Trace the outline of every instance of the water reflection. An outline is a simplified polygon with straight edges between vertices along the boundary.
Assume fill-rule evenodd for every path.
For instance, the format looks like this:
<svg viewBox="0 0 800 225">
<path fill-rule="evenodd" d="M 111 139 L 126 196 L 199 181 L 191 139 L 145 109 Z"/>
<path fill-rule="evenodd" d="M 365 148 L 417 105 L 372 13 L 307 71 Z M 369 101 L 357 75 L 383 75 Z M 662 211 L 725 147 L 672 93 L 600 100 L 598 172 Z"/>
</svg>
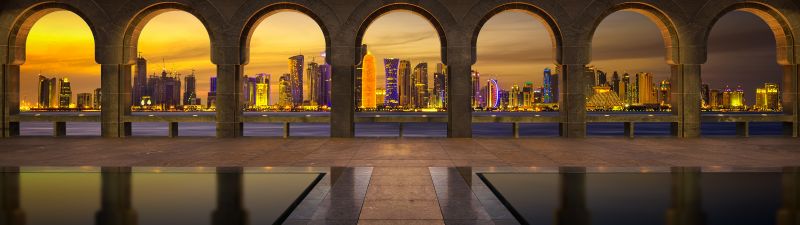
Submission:
<svg viewBox="0 0 800 225">
<path fill-rule="evenodd" d="M 93 223 L 97 225 L 184 224 L 187 220 L 194 224 L 230 225 L 249 224 L 270 224 L 283 222 L 298 203 L 322 177 L 322 173 L 245 173 L 242 167 L 219 167 L 213 172 L 163 172 L 159 173 L 135 172 L 131 167 L 103 167 L 100 173 L 74 172 L 21 172 L 19 167 L 0 167 L 0 224 L 19 225 L 37 224 L 60 225 L 84 225 Z M 260 212 L 252 218 L 248 215 L 248 209 Z M 87 212 L 82 207 L 92 207 L 96 210 Z M 206 206 L 205 202 L 215 201 L 216 205 Z M 93 185 L 100 188 L 87 188 L 86 184 Z M 99 180 L 99 184 L 90 182 L 95 179 Z M 207 191 L 216 188 L 216 193 Z M 250 190 L 246 199 L 245 190 Z"/>
<path fill-rule="evenodd" d="M 523 224 L 568 224 L 572 225 L 593 224 L 662 224 L 673 225 L 738 224 L 757 225 L 761 224 L 778 225 L 800 224 L 800 167 L 784 167 L 781 172 L 725 172 L 703 173 L 700 167 L 673 167 L 669 173 L 592 173 L 581 167 L 562 167 L 555 173 L 478 173 L 480 177 L 508 207 L 512 214 Z M 558 198 L 547 198 L 555 194 Z"/>
</svg>

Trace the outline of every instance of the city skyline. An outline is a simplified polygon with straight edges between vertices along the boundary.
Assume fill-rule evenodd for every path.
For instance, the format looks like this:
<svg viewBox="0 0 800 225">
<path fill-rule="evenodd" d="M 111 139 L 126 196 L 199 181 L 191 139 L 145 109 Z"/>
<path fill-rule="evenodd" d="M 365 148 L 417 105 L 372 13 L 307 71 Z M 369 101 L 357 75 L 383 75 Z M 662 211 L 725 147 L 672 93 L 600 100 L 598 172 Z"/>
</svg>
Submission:
<svg viewBox="0 0 800 225">
<path fill-rule="evenodd" d="M 47 14 L 33 27 L 28 40 L 28 61 L 22 66 L 21 99 L 33 103 L 35 90 L 27 89 L 40 73 L 71 77 L 76 92 L 90 92 L 99 85 L 99 74 L 99 66 L 93 61 L 91 32 L 78 16 L 65 11 Z M 753 89 L 765 82 L 780 83 L 780 70 L 775 62 L 775 43 L 767 26 L 755 16 L 741 12 L 734 12 L 721 18 L 712 31 L 709 43 L 709 61 L 703 68 L 703 82 L 711 84 L 741 83 L 746 90 Z M 541 84 L 536 72 L 552 64 L 552 46 L 543 25 L 527 14 L 515 12 L 504 12 L 489 20 L 481 32 L 478 43 L 478 61 L 472 68 L 484 72 L 484 76 L 495 76 L 499 79 L 515 80 L 518 84 L 528 80 Z M 668 78 L 668 67 L 664 60 L 663 41 L 655 25 L 644 17 L 633 12 L 619 12 L 610 15 L 601 23 L 594 37 L 592 65 L 608 70 L 612 68 L 631 73 L 646 71 L 653 73 L 657 80 Z M 198 76 L 198 97 L 206 98 L 209 77 L 214 75 L 216 68 L 210 61 L 208 38 L 201 23 L 189 13 L 176 11 L 158 15 L 144 27 L 139 46 L 145 57 L 155 60 L 163 58 L 172 63 L 166 66 L 187 75 L 193 68 Z M 316 57 L 319 63 L 323 59 L 317 55 L 324 50 L 324 40 L 320 29 L 314 21 L 304 15 L 293 12 L 281 12 L 267 18 L 256 29 L 252 39 L 250 64 L 245 67 L 245 74 L 253 75 L 259 73 L 282 74 L 285 70 L 285 56 L 306 52 L 307 60 Z M 382 16 L 371 25 L 365 35 L 363 42 L 371 45 L 378 59 L 387 58 L 380 54 L 390 54 L 414 60 L 425 61 L 433 65 L 439 61 L 440 48 L 437 35 L 428 22 L 421 17 L 405 11 L 397 11 Z M 383 86 L 383 70 L 377 70 L 378 86 Z M 410 54 L 397 54 L 381 50 L 381 48 L 397 51 L 404 50 Z M 620 36 L 627 41 L 615 43 L 614 35 Z M 390 32 L 398 26 L 403 26 L 402 32 Z M 155 71 L 163 65 L 154 65 L 147 71 Z M 746 99 L 755 99 L 754 94 L 747 94 Z M 65 52 L 56 56 L 47 52 Z M 277 90 L 277 84 L 271 84 L 271 90 Z M 291 33 L 310 33 L 307 35 L 291 35 Z M 88 49 L 85 51 L 71 51 L 67 49 Z M 484 44 L 488 40 L 495 43 Z M 512 53 L 508 48 L 516 49 Z M 266 38 L 262 35 L 273 35 Z"/>
</svg>

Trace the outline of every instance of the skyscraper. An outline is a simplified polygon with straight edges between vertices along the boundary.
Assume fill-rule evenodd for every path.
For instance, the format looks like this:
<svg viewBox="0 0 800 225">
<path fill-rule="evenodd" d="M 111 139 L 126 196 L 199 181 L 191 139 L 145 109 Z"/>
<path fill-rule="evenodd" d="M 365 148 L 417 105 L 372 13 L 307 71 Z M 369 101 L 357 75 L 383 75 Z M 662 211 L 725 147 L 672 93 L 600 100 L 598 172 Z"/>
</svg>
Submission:
<svg viewBox="0 0 800 225">
<path fill-rule="evenodd" d="M 730 105 L 732 109 L 744 109 L 745 107 L 744 92 L 741 86 L 742 85 L 738 85 L 736 89 L 731 93 L 730 100 Z"/>
<path fill-rule="evenodd" d="M 325 106 L 330 107 L 331 105 L 331 67 L 329 64 L 325 63 L 326 64 L 319 65 L 320 69 L 321 78 L 323 82 L 321 86 L 322 88 L 320 91 L 321 97 L 318 98 L 322 101 L 318 103 L 321 105 L 319 106 Z"/>
<path fill-rule="evenodd" d="M 716 89 L 712 89 L 709 93 L 709 107 L 714 110 L 718 109 L 723 107 L 722 102 L 722 100 L 720 90 Z"/>
<path fill-rule="evenodd" d="M 702 103 L 704 107 L 710 107 L 710 88 L 708 84 L 703 83 L 701 86 L 701 93 Z"/>
<path fill-rule="evenodd" d="M 166 67 L 162 71 L 161 76 L 152 75 L 148 80 L 148 90 L 153 105 L 162 110 L 167 110 L 178 107 L 182 103 L 181 94 L 181 81 L 179 80 L 180 74 L 173 72 L 167 72 Z"/>
<path fill-rule="evenodd" d="M 653 78 L 652 74 L 648 73 L 637 73 L 638 93 L 639 104 L 653 104 L 657 103 L 655 97 L 653 93 L 654 87 L 653 82 Z"/>
<path fill-rule="evenodd" d="M 369 52 L 363 57 L 362 68 L 362 76 L 361 103 L 362 103 L 360 107 L 366 109 L 375 109 L 377 104 L 376 99 L 376 72 L 375 57 Z"/>
<path fill-rule="evenodd" d="M 183 101 L 183 105 L 200 105 L 197 101 L 196 86 L 196 80 L 194 72 L 194 70 L 192 70 L 192 74 L 188 75 L 184 78 L 185 88 L 184 87 Z"/>
<path fill-rule="evenodd" d="M 93 101 L 93 108 L 96 109 L 101 109 L 102 103 L 102 93 L 101 88 L 96 88 L 95 90 L 94 88 Z"/>
<path fill-rule="evenodd" d="M 150 95 L 146 85 L 148 84 L 147 77 L 147 60 L 140 55 L 137 58 L 134 72 L 134 76 L 132 92 L 132 104 L 136 106 L 142 106 L 142 100 L 141 102 L 143 96 Z"/>
<path fill-rule="evenodd" d="M 552 75 L 551 70 L 550 68 L 546 68 L 544 69 L 543 78 L 543 103 L 553 103 L 557 102 L 555 95 L 556 95 L 554 85 L 557 85 L 555 80 L 556 78 Z"/>
<path fill-rule="evenodd" d="M 256 102 L 256 78 L 254 77 L 249 77 L 248 75 L 244 75 L 243 79 L 242 80 L 242 93 L 245 107 L 247 108 L 251 108 L 255 107 Z"/>
<path fill-rule="evenodd" d="M 320 78 L 321 76 L 319 68 L 319 64 L 313 61 L 307 64 L 306 73 L 306 81 L 307 87 L 305 95 L 310 104 L 314 106 L 319 105 L 320 99 L 319 100 L 321 88 L 320 86 L 322 83 Z"/>
<path fill-rule="evenodd" d="M 292 80 L 291 74 L 285 73 L 279 78 L 278 89 L 278 105 L 281 107 L 292 107 L 294 103 L 293 98 L 292 87 L 291 78 Z"/>
<path fill-rule="evenodd" d="M 626 93 L 626 98 L 625 102 L 632 105 L 634 104 L 638 104 L 639 102 L 638 76 L 630 77 L 630 75 L 626 73 L 625 72 L 623 80 L 626 80 L 625 83 L 626 88 L 625 95 Z M 628 78 L 627 81 L 625 78 Z"/>
<path fill-rule="evenodd" d="M 764 85 L 765 93 L 765 110 L 774 111 L 778 111 L 782 110 L 779 87 L 778 84 L 772 83 L 765 83 Z"/>
<path fill-rule="evenodd" d="M 289 58 L 290 84 L 293 105 L 296 106 L 302 105 L 304 99 L 303 94 L 303 87 L 304 55 L 297 55 Z"/>
<path fill-rule="evenodd" d="M 659 85 L 658 88 L 658 103 L 663 105 L 667 105 L 671 104 L 671 84 L 669 80 L 662 80 Z"/>
<path fill-rule="evenodd" d="M 517 84 L 513 84 L 509 93 L 509 107 L 513 108 L 522 106 L 522 101 L 521 96 L 522 98 L 522 92 L 520 88 Z"/>
<path fill-rule="evenodd" d="M 66 77 L 59 80 L 59 84 L 60 90 L 58 95 L 59 103 L 59 108 L 69 108 L 71 103 L 72 94 L 71 87 L 69 80 Z"/>
<path fill-rule="evenodd" d="M 435 108 L 444 108 L 447 103 L 447 73 L 446 69 L 442 63 L 437 63 L 436 67 L 436 71 L 434 74 L 434 83 L 432 92 L 432 106 Z"/>
<path fill-rule="evenodd" d="M 415 102 L 415 108 L 423 108 L 427 107 L 429 102 L 428 87 L 428 67 L 426 62 L 421 62 L 415 66 L 413 71 L 413 75 L 415 83 L 415 88 L 416 93 L 414 98 Z"/>
<path fill-rule="evenodd" d="M 216 108 L 216 98 L 217 82 L 217 78 L 218 77 L 214 76 L 210 78 L 210 82 L 209 84 L 210 86 L 209 91 L 207 95 L 207 105 L 206 107 L 210 109 L 215 108 Z"/>
<path fill-rule="evenodd" d="M 255 78 L 255 108 L 263 108 L 269 106 L 270 92 L 270 75 L 262 73 L 257 75 Z"/>
<path fill-rule="evenodd" d="M 412 108 L 413 98 L 413 94 L 414 84 L 411 77 L 411 68 L 410 61 L 406 60 L 400 60 L 398 67 L 398 81 L 399 103 L 403 108 Z"/>
<path fill-rule="evenodd" d="M 499 108 L 500 106 L 500 88 L 497 80 L 495 79 L 489 79 L 488 81 L 487 79 L 486 94 L 486 104 L 487 104 L 486 108 L 495 109 Z"/>
<path fill-rule="evenodd" d="M 42 108 L 58 108 L 58 102 L 57 95 L 58 91 L 56 78 L 48 78 L 39 74 L 38 85 L 38 95 L 39 93 L 38 103 L 37 107 Z"/>
<path fill-rule="evenodd" d="M 522 89 L 522 106 L 525 107 L 529 107 L 533 106 L 534 103 L 539 103 L 535 101 L 534 100 L 533 96 L 534 90 L 533 83 L 529 81 L 525 83 Z"/>
<path fill-rule="evenodd" d="M 385 77 L 385 96 L 383 100 L 384 104 L 387 108 L 395 108 L 399 106 L 400 100 L 399 102 L 398 81 L 398 75 L 399 59 L 393 58 L 384 59 Z"/>
<path fill-rule="evenodd" d="M 481 104 L 480 103 L 482 98 L 481 87 L 480 74 L 478 71 L 472 70 L 471 73 L 472 95 L 472 107 L 475 108 L 479 108 Z"/>
<path fill-rule="evenodd" d="M 78 93 L 76 96 L 76 105 L 78 109 L 91 109 L 92 107 L 92 94 L 90 93 Z"/>
<path fill-rule="evenodd" d="M 357 62 L 359 63 L 356 67 L 354 79 L 355 81 L 354 87 L 355 91 L 354 95 L 355 99 L 355 106 L 359 108 L 362 104 L 362 89 L 363 91 L 362 82 L 363 64 L 363 60 L 365 56 L 368 52 L 368 47 L 366 44 L 362 44 L 360 51 L 361 56 L 359 61 Z"/>
<path fill-rule="evenodd" d="M 612 79 L 610 83 L 611 90 L 616 93 L 619 93 L 619 88 L 620 78 L 618 73 L 616 72 L 618 71 L 614 71 L 612 77 Z"/>
</svg>

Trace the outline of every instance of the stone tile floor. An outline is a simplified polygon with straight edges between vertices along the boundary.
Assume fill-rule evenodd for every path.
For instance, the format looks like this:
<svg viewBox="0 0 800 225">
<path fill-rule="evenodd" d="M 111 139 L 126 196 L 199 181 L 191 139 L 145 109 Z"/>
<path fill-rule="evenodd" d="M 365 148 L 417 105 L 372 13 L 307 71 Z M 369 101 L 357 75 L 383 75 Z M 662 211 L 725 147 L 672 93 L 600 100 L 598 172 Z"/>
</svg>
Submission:
<svg viewBox="0 0 800 225">
<path fill-rule="evenodd" d="M 704 138 L 697 139 L 643 138 L 631 139 L 609 138 L 565 139 L 559 138 L 515 139 L 279 139 L 253 138 L 227 139 L 201 138 L 137 138 L 115 139 L 83 138 L 29 138 L 0 139 L 0 166 L 168 166 L 172 167 L 199 166 L 284 167 L 330 167 L 330 174 L 312 191 L 289 217 L 286 224 L 518 224 L 502 204 L 474 174 L 479 171 L 530 171 L 551 170 L 563 166 L 580 166 L 602 171 L 609 167 L 636 167 L 631 170 L 667 170 L 671 166 L 701 166 L 710 170 L 722 168 L 800 166 L 800 139 L 784 138 Z"/>
</svg>

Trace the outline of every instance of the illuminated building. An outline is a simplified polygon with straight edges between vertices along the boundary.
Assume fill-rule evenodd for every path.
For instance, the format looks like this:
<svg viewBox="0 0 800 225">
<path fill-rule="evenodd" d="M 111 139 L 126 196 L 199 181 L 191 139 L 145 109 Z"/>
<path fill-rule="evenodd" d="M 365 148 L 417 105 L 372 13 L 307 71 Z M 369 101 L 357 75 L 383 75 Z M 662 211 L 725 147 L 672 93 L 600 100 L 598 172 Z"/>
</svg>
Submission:
<svg viewBox="0 0 800 225">
<path fill-rule="evenodd" d="M 91 109 L 92 107 L 92 94 L 90 93 L 78 93 L 76 96 L 76 100 L 77 108 L 80 109 Z"/>
<path fill-rule="evenodd" d="M 375 57 L 369 52 L 363 57 L 362 68 L 362 76 L 361 103 L 361 108 L 370 109 L 376 108 L 376 79 L 376 74 Z"/>
<path fill-rule="evenodd" d="M 510 95 L 509 91 L 503 90 L 501 90 L 499 94 L 499 108 L 501 108 L 505 109 L 509 108 L 509 103 Z"/>
<path fill-rule="evenodd" d="M 532 95 L 532 103 L 543 103 L 543 92 L 542 88 L 536 88 L 538 89 L 534 89 Z"/>
<path fill-rule="evenodd" d="M 638 98 L 639 94 L 638 85 L 638 79 L 637 81 L 638 76 L 631 78 L 629 74 L 625 73 L 623 76 L 623 81 L 625 84 L 625 103 L 631 105 L 640 103 Z"/>
<path fill-rule="evenodd" d="M 59 108 L 69 108 L 71 103 L 72 94 L 71 87 L 69 80 L 65 77 L 66 78 L 59 79 L 59 91 L 60 89 L 58 96 L 59 104 Z"/>
<path fill-rule="evenodd" d="M 305 81 L 308 87 L 303 95 L 308 97 L 307 98 L 310 104 L 309 105 L 315 106 L 319 105 L 321 95 L 320 92 L 322 88 L 321 72 L 318 64 L 312 58 L 312 62 L 307 64 L 306 73 L 306 79 Z"/>
<path fill-rule="evenodd" d="M 596 77 L 596 86 L 603 86 L 607 85 L 607 73 L 603 71 L 599 70 L 597 70 Z"/>
<path fill-rule="evenodd" d="M 365 56 L 368 52 L 368 48 L 366 44 L 362 44 L 360 51 L 361 55 L 361 57 L 358 63 L 359 63 L 356 67 L 354 79 L 355 81 L 354 87 L 355 91 L 354 95 L 355 99 L 355 106 L 359 108 L 362 104 L 362 91 L 363 87 L 362 86 L 363 60 Z"/>
<path fill-rule="evenodd" d="M 446 69 L 442 63 L 437 63 L 436 68 L 436 72 L 432 75 L 434 76 L 432 94 L 432 99 L 431 103 L 434 108 L 442 108 L 446 105 L 447 97 L 447 73 Z"/>
<path fill-rule="evenodd" d="M 613 92 L 609 86 L 604 85 L 602 86 L 597 86 L 593 87 L 593 92 L 592 97 L 589 98 L 586 104 L 588 110 L 622 110 L 625 104 L 619 97 L 615 92 Z"/>
<path fill-rule="evenodd" d="M 615 92 L 619 94 L 620 78 L 618 73 L 616 72 L 618 71 L 614 71 L 612 77 L 610 84 L 611 90 L 611 91 Z M 617 95 L 620 96 L 622 95 Z"/>
<path fill-rule="evenodd" d="M 97 109 L 101 109 L 102 103 L 102 93 L 101 88 L 97 88 L 94 90 L 93 99 L 93 104 L 92 108 Z"/>
<path fill-rule="evenodd" d="M 662 80 L 659 85 L 658 90 L 658 103 L 665 105 L 671 104 L 671 85 L 670 81 L 666 80 Z"/>
<path fill-rule="evenodd" d="M 744 92 L 742 88 L 740 84 L 731 94 L 730 97 L 730 108 L 733 109 L 745 109 Z"/>
<path fill-rule="evenodd" d="M 243 80 L 242 78 L 243 85 L 242 94 L 244 102 L 244 105 L 248 108 L 253 108 L 255 105 L 256 85 L 256 81 L 255 77 L 249 77 L 248 75 L 244 75 Z"/>
<path fill-rule="evenodd" d="M 292 107 L 294 103 L 293 99 L 291 83 L 291 74 L 285 73 L 280 77 L 278 85 L 278 105 L 282 107 Z"/>
<path fill-rule="evenodd" d="M 303 87 L 304 55 L 297 55 L 289 58 L 290 85 L 293 106 L 297 106 L 302 105 L 304 99 L 303 96 Z"/>
<path fill-rule="evenodd" d="M 657 101 L 653 93 L 654 86 L 653 85 L 653 78 L 652 74 L 646 73 L 637 73 L 636 76 L 637 84 L 636 88 L 638 92 L 637 100 L 639 104 L 655 104 Z"/>
<path fill-rule="evenodd" d="M 207 103 L 207 108 L 212 109 L 216 108 L 216 99 L 217 81 L 217 77 L 215 76 L 210 78 L 210 82 L 209 84 L 210 86 L 209 91 L 207 95 L 208 96 Z"/>
<path fill-rule="evenodd" d="M 709 108 L 716 110 L 717 109 L 721 108 L 722 106 L 721 102 L 722 102 L 720 90 L 716 89 L 712 89 L 709 93 L 709 103 L 708 101 Z"/>
<path fill-rule="evenodd" d="M 495 79 L 490 79 L 488 80 L 487 81 L 486 91 L 487 103 L 487 108 L 492 108 L 496 109 L 500 107 L 500 88 L 497 80 Z"/>
<path fill-rule="evenodd" d="M 385 107 L 391 108 L 395 108 L 399 106 L 398 77 L 399 59 L 393 58 L 384 59 L 385 76 L 385 81 L 384 98 L 377 98 L 383 100 Z"/>
<path fill-rule="evenodd" d="M 406 60 L 400 60 L 398 67 L 398 78 L 399 83 L 398 87 L 399 101 L 400 106 L 407 108 L 412 108 L 414 92 L 413 91 L 414 87 L 414 83 L 411 77 L 411 66 L 410 61 Z"/>
<path fill-rule="evenodd" d="M 42 108 L 58 108 L 58 103 L 57 96 L 58 90 L 57 86 L 58 84 L 56 78 L 48 78 L 39 74 L 38 81 L 38 92 L 39 96 L 37 104 L 37 107 Z"/>
<path fill-rule="evenodd" d="M 148 80 L 148 91 L 151 98 L 152 104 L 161 110 L 166 110 L 177 107 L 182 104 L 181 93 L 181 81 L 177 78 L 181 75 L 170 71 L 169 74 L 165 68 L 162 71 L 161 76 L 152 75 Z"/>
<path fill-rule="evenodd" d="M 710 102 L 710 88 L 708 84 L 702 84 L 701 86 L 701 90 L 702 106 L 705 108 L 709 108 L 711 103 Z"/>
<path fill-rule="evenodd" d="M 782 110 L 781 107 L 779 95 L 779 89 L 777 84 L 771 83 L 765 83 L 763 88 L 756 88 L 756 99 L 755 108 L 759 110 L 766 111 L 778 111 Z"/>
<path fill-rule="evenodd" d="M 377 88 L 375 92 L 376 96 L 375 94 L 376 101 L 379 100 L 386 99 L 386 90 L 382 88 Z M 377 102 L 376 105 L 386 105 L 386 102 Z"/>
<path fill-rule="evenodd" d="M 508 106 L 511 107 L 518 107 L 522 106 L 522 99 L 521 101 L 522 93 L 520 88 L 517 84 L 513 84 L 509 92 L 508 99 Z"/>
<path fill-rule="evenodd" d="M 480 79 L 480 74 L 478 71 L 472 70 L 471 73 L 472 95 L 472 107 L 475 108 L 479 108 L 481 104 L 482 100 L 481 84 Z"/>
<path fill-rule="evenodd" d="M 722 102 L 721 107 L 727 109 L 728 109 L 732 108 L 732 103 L 731 105 L 732 100 L 731 96 L 733 91 L 732 90 L 729 86 L 726 85 L 725 89 L 723 89 L 722 94 Z"/>
<path fill-rule="evenodd" d="M 147 88 L 147 60 L 140 55 L 137 57 L 134 74 L 132 93 L 132 104 L 141 106 L 141 98 L 146 95 L 150 95 Z"/>
<path fill-rule="evenodd" d="M 526 82 L 522 89 L 522 96 L 521 100 L 522 102 L 521 106 L 526 107 L 530 107 L 537 101 L 534 101 L 533 95 L 534 91 L 533 84 L 532 82 Z"/>
<path fill-rule="evenodd" d="M 184 78 L 185 88 L 184 87 L 183 101 L 183 105 L 199 105 L 201 104 L 198 100 L 196 93 L 196 79 L 194 74 L 194 70 L 192 70 L 192 74 L 188 75 Z"/>
<path fill-rule="evenodd" d="M 269 106 L 270 82 L 270 75 L 262 73 L 257 75 L 255 78 L 255 107 L 259 108 L 263 108 Z"/>
<path fill-rule="evenodd" d="M 424 108 L 428 105 L 429 101 L 428 88 L 428 67 L 426 62 L 422 62 L 417 64 L 414 69 L 412 75 L 414 77 L 416 94 L 415 97 L 415 102 L 414 104 L 415 108 Z"/>
<path fill-rule="evenodd" d="M 331 73 L 332 73 L 330 64 L 325 63 L 319 66 L 322 81 L 320 93 L 320 97 L 317 98 L 321 100 L 319 103 L 320 106 L 325 106 L 330 107 L 331 103 Z"/>
<path fill-rule="evenodd" d="M 553 93 L 557 90 L 553 86 L 558 84 L 554 81 L 558 77 L 554 77 L 552 73 L 550 68 L 546 68 L 544 69 L 543 80 L 543 103 L 553 103 L 557 102 L 556 98 L 555 97 L 556 93 Z"/>
</svg>

